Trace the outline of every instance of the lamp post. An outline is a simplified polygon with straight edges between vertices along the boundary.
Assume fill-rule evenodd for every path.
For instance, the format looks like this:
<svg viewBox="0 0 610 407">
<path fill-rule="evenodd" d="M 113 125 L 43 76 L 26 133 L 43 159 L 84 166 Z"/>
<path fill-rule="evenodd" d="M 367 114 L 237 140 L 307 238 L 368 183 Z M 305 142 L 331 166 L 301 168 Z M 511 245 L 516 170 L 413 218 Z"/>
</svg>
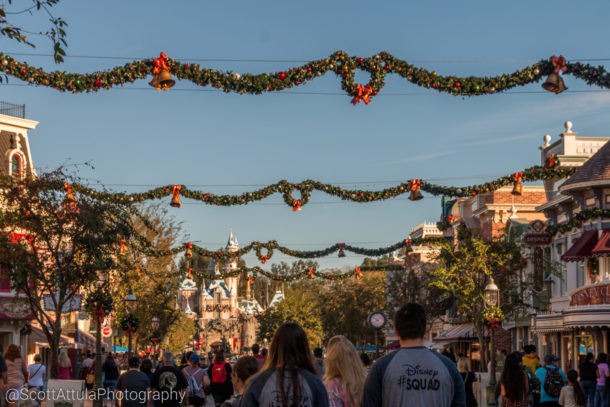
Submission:
<svg viewBox="0 0 610 407">
<path fill-rule="evenodd" d="M 495 326 L 491 326 L 490 329 L 491 342 L 490 340 L 491 352 L 490 362 L 491 367 L 490 372 L 490 377 L 488 389 L 488 406 L 497 406 L 497 400 L 495 396 L 496 380 L 496 366 L 495 343 Z M 491 276 L 489 281 L 484 290 L 485 300 L 487 307 L 497 307 L 499 304 L 499 289 Z"/>
<path fill-rule="evenodd" d="M 131 288 L 128 293 L 124 300 L 126 307 L 131 314 L 132 312 L 134 307 L 137 300 L 137 299 L 132 290 Z M 128 359 L 131 358 L 132 352 L 132 331 L 130 328 L 128 331 Z"/>
<path fill-rule="evenodd" d="M 156 336 L 159 328 L 160 320 L 157 316 L 154 316 L 151 321 L 151 326 L 153 333 L 153 334 L 156 339 L 157 340 L 153 342 L 155 355 L 156 355 L 157 351 L 156 346 L 157 348 L 157 343 L 159 338 Z"/>
</svg>

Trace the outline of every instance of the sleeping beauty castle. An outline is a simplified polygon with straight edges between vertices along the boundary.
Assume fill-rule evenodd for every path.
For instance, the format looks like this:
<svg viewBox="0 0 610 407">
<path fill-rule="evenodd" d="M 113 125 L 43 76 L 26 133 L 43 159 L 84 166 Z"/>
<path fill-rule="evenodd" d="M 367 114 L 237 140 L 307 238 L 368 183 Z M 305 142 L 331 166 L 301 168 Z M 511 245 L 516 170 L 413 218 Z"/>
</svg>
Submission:
<svg viewBox="0 0 610 407">
<path fill-rule="evenodd" d="M 222 278 L 222 274 L 234 271 L 238 268 L 238 259 L 237 254 L 232 258 L 223 262 L 211 261 L 200 287 L 199 288 L 189 273 L 180 285 L 179 300 L 179 306 L 190 316 L 197 321 L 198 332 L 197 337 L 194 341 L 194 348 L 203 351 L 222 348 L 238 353 L 242 347 L 251 347 L 256 341 L 256 334 L 257 322 L 254 316 L 264 310 L 253 296 L 249 278 L 247 282 L 245 296 L 238 297 L 238 289 L 240 276 L 235 276 Z M 231 230 L 225 250 L 231 253 L 236 253 L 239 248 L 239 243 Z"/>
</svg>

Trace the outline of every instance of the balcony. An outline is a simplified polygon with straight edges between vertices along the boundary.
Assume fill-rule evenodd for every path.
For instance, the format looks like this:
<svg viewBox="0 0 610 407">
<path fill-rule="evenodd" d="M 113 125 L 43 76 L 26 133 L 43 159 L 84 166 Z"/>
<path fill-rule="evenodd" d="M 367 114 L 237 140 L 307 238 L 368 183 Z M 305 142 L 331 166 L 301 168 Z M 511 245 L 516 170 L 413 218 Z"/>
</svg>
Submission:
<svg viewBox="0 0 610 407">
<path fill-rule="evenodd" d="M 0 114 L 12 116 L 25 119 L 25 104 L 21 105 L 13 104 L 8 102 L 0 101 Z"/>
</svg>

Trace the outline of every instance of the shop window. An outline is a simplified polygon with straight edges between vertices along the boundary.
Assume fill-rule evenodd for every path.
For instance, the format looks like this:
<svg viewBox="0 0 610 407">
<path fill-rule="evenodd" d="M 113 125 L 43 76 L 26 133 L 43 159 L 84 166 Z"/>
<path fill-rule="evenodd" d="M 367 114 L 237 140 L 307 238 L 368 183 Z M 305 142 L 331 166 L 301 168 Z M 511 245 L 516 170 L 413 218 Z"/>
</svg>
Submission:
<svg viewBox="0 0 610 407">
<path fill-rule="evenodd" d="M 10 161 L 11 169 L 11 175 L 18 177 L 22 177 L 22 160 L 20 155 L 18 154 L 13 154 L 11 157 L 11 163 Z"/>
<path fill-rule="evenodd" d="M 577 276 L 576 274 L 577 279 L 576 284 L 577 282 L 577 288 L 584 286 L 586 282 L 586 271 L 585 262 L 580 260 L 577 264 Z"/>
</svg>

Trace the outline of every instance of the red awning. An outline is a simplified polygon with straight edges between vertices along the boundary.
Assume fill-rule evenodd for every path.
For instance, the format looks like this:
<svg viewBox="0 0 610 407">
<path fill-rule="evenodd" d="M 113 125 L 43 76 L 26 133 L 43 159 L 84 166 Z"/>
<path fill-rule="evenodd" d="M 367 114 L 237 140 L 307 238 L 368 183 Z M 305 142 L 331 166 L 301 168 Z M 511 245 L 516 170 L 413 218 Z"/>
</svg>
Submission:
<svg viewBox="0 0 610 407">
<path fill-rule="evenodd" d="M 386 350 L 391 350 L 400 348 L 400 341 L 399 343 L 398 339 L 387 344 L 383 349 Z"/>
<path fill-rule="evenodd" d="M 581 237 L 577 240 L 567 252 L 561 256 L 561 261 L 579 261 L 593 256 L 592 252 L 594 248 L 598 241 L 598 230 L 590 230 L 584 232 Z"/>
<path fill-rule="evenodd" d="M 594 257 L 609 256 L 610 254 L 610 229 L 604 229 L 603 233 L 601 237 L 593 249 L 592 253 Z"/>
</svg>

